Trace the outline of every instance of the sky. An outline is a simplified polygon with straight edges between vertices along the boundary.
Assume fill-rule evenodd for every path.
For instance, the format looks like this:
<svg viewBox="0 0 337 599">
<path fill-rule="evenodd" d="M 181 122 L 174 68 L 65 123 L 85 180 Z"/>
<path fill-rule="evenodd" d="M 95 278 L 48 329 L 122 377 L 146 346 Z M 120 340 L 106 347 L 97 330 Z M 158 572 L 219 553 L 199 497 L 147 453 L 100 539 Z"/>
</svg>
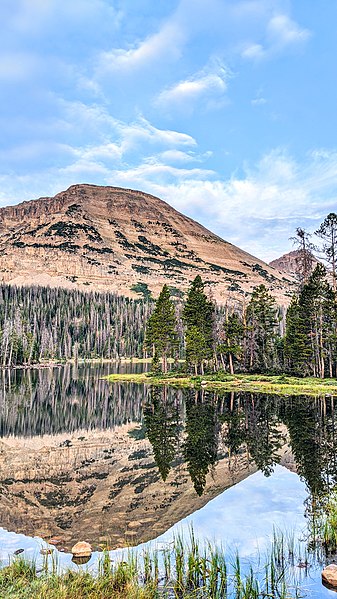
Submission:
<svg viewBox="0 0 337 599">
<path fill-rule="evenodd" d="M 0 0 L 0 206 L 57 193 L 78 182 L 135 188 L 157 195 L 234 244 L 269 262 L 292 248 L 290 238 L 298 226 L 314 231 L 329 212 L 337 210 L 337 65 L 337 3 L 332 0 L 138 0 Z"/>
</svg>

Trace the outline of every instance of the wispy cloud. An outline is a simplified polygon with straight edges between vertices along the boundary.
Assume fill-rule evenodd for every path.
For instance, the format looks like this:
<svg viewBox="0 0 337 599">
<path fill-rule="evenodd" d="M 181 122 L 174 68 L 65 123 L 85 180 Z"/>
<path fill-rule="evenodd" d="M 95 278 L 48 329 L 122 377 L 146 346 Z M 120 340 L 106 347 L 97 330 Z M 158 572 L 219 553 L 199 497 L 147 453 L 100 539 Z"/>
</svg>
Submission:
<svg viewBox="0 0 337 599">
<path fill-rule="evenodd" d="M 271 17 L 268 22 L 266 28 L 263 42 L 256 41 L 245 44 L 242 50 L 242 57 L 247 59 L 258 60 L 270 57 L 283 51 L 289 47 L 298 47 L 307 41 L 311 37 L 311 33 L 308 29 L 303 28 L 294 21 L 286 14 L 278 14 Z"/>
<path fill-rule="evenodd" d="M 130 147 L 130 145 L 134 146 L 139 143 L 147 142 L 153 144 L 163 144 L 167 146 L 182 147 L 192 147 L 197 145 L 195 139 L 188 134 L 167 129 L 160 129 L 151 124 L 148 120 L 141 116 L 137 121 L 130 124 L 126 124 L 119 122 L 117 126 L 122 138 L 122 140 L 126 148 Z"/>
<path fill-rule="evenodd" d="M 267 27 L 267 38 L 269 41 L 272 48 L 282 49 L 288 45 L 301 44 L 306 41 L 307 41 L 311 34 L 308 29 L 302 28 L 287 15 L 283 14 L 279 14 L 271 18 Z"/>
<path fill-rule="evenodd" d="M 99 54 L 96 70 L 96 76 L 100 77 L 105 76 L 110 73 L 114 73 L 118 72 L 126 75 L 142 69 L 147 69 L 154 63 L 159 63 L 164 59 L 177 60 L 181 55 L 182 48 L 185 40 L 185 34 L 177 22 L 169 21 L 157 32 L 136 43 L 131 48 L 116 48 Z"/>
<path fill-rule="evenodd" d="M 194 103 L 201 99 L 214 98 L 223 97 L 227 89 L 227 82 L 231 75 L 230 70 L 218 60 L 212 60 L 211 64 L 184 80 L 178 82 L 160 92 L 155 101 L 156 105 L 171 109 L 175 107 L 189 109 L 193 109 Z"/>
<path fill-rule="evenodd" d="M 256 97 L 251 100 L 251 104 L 254 106 L 262 106 L 266 104 L 267 102 L 266 98 L 262 97 Z"/>
</svg>

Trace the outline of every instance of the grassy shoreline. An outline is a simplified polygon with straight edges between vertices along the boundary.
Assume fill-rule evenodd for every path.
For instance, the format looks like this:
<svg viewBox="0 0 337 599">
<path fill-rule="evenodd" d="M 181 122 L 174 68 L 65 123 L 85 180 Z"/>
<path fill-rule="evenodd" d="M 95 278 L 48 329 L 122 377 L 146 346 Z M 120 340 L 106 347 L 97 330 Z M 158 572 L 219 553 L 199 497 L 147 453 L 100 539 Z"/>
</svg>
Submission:
<svg viewBox="0 0 337 599">
<path fill-rule="evenodd" d="M 288 599 L 299 596 L 296 578 L 292 573 L 292 566 L 301 560 L 302 551 L 301 546 L 295 543 L 295 539 L 286 537 L 283 533 L 274 534 L 264 553 L 247 559 L 240 558 L 237 552 L 225 553 L 224 549 L 210 543 L 200 543 L 191 530 L 190 537 L 186 542 L 181 536 L 175 537 L 167 547 L 146 549 L 141 553 L 129 552 L 116 561 L 107 552 L 103 553 L 97 564 L 97 570 L 91 571 L 88 567 L 61 570 L 53 556 L 45 557 L 43 564 L 39 565 L 20 556 L 13 559 L 8 566 L 0 567 L 0 596 L 4 599 L 69 599 L 206 599 L 258 599 L 262 597 L 273 599 Z"/>
<path fill-rule="evenodd" d="M 307 395 L 316 396 L 337 395 L 337 379 L 331 379 L 299 378 L 282 375 L 278 376 L 258 375 L 248 375 L 242 374 L 234 375 L 220 374 L 200 376 L 196 377 L 194 376 L 171 374 L 153 376 L 147 373 L 142 373 L 138 374 L 113 374 L 103 377 L 110 382 L 125 382 L 160 386 L 165 385 L 183 388 L 204 388 L 213 391 L 221 390 L 226 391 L 239 391 L 256 392 L 281 395 Z"/>
</svg>

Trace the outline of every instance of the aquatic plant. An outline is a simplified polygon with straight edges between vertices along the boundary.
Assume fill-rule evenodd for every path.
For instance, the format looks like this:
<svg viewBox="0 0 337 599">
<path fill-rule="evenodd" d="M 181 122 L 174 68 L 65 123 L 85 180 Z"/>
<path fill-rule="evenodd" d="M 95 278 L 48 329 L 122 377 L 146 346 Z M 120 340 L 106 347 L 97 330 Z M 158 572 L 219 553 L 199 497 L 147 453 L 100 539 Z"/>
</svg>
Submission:
<svg viewBox="0 0 337 599">
<path fill-rule="evenodd" d="M 142 552 L 129 551 L 115 562 L 108 551 L 104 551 L 99 561 L 95 576 L 85 569 L 61 571 L 57 559 L 52 555 L 45 555 L 42 567 L 19 556 L 13 559 L 9 565 L 0 569 L 0 596 L 4 599 L 27 599 L 32 597 L 39 599 L 76 599 L 80 597 L 86 599 L 223 599 L 294 599 L 299 596 L 299 587 L 294 566 L 301 551 L 300 545 L 296 546 L 294 537 L 275 531 L 270 547 L 265 555 L 259 555 L 250 561 L 244 560 L 236 553 L 231 559 L 224 550 L 209 543 L 199 543 L 191 529 L 188 541 L 181 536 L 177 536 L 164 548 L 147 548 Z M 301 588 L 301 598 L 306 596 Z"/>
</svg>

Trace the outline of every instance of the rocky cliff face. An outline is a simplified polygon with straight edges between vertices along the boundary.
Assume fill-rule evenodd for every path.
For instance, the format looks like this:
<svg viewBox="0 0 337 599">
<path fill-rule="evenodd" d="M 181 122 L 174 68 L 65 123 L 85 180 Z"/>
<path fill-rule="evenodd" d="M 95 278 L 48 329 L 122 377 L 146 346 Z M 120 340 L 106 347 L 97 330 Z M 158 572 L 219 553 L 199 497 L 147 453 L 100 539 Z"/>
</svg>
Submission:
<svg viewBox="0 0 337 599">
<path fill-rule="evenodd" d="M 242 297 L 256 285 L 263 283 L 268 286 L 280 303 L 288 303 L 294 281 L 288 276 L 284 276 L 273 268 L 220 238 L 196 222 L 178 212 L 158 198 L 141 192 L 112 187 L 102 187 L 91 185 L 75 185 L 51 198 L 43 198 L 0 209 L 0 280 L 7 283 L 22 285 L 36 284 L 95 290 L 109 290 L 125 295 L 137 297 L 151 293 L 156 297 L 164 283 L 168 284 L 174 293 L 186 289 L 189 283 L 199 273 L 215 298 L 222 303 L 230 296 Z"/>
<path fill-rule="evenodd" d="M 295 250 L 285 254 L 278 258 L 270 262 L 270 266 L 274 268 L 280 272 L 288 276 L 295 278 L 298 276 L 300 270 L 299 267 L 300 250 Z M 317 260 L 313 255 L 312 260 L 312 268 L 314 269 L 318 262 Z"/>
</svg>

